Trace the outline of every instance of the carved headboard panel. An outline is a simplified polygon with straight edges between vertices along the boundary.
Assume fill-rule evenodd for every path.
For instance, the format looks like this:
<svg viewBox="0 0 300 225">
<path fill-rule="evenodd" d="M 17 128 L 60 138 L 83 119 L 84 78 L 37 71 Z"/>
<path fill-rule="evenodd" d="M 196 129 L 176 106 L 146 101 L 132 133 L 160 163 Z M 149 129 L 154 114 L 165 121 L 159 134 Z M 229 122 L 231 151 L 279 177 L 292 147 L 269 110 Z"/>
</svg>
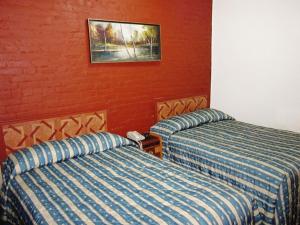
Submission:
<svg viewBox="0 0 300 225">
<path fill-rule="evenodd" d="M 207 108 L 208 106 L 207 98 L 204 96 L 195 96 L 193 97 L 184 98 L 166 101 L 158 102 L 156 108 L 156 115 L 157 121 L 159 121 L 163 119 L 166 119 L 173 116 L 178 115 L 185 113 L 194 111 L 198 109 Z"/>
<path fill-rule="evenodd" d="M 98 112 L 85 113 L 54 118 L 31 121 L 26 122 L 7 125 L 3 126 L 3 132 L 5 144 L 5 150 L 7 155 L 11 152 L 21 148 L 28 147 L 34 144 L 37 144 L 44 141 L 55 140 L 59 140 L 65 138 L 71 137 L 91 132 L 103 131 L 107 131 L 107 122 L 106 111 L 96 111 Z"/>
</svg>

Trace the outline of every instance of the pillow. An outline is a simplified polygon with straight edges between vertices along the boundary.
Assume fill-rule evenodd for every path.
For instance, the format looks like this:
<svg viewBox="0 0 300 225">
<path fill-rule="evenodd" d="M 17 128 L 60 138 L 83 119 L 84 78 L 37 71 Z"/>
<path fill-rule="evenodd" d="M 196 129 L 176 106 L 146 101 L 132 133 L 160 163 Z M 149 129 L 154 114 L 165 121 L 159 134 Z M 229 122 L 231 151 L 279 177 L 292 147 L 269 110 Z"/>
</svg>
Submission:
<svg viewBox="0 0 300 225">
<path fill-rule="evenodd" d="M 100 152 L 122 146 L 135 145 L 134 143 L 129 140 L 118 135 L 105 132 L 99 132 L 97 133 L 92 133 L 74 137 L 57 141 L 49 141 L 38 144 L 31 147 L 25 148 L 15 152 L 9 154 L 7 159 L 3 162 L 3 186 L 5 186 L 9 180 L 14 178 L 17 175 L 35 168 L 70 159 L 72 158 Z"/>
<path fill-rule="evenodd" d="M 202 109 L 196 111 L 176 116 L 171 117 L 167 119 L 159 121 L 159 122 L 150 128 L 150 131 L 157 134 L 162 137 L 162 142 L 164 149 L 164 158 L 169 158 L 168 142 L 171 136 L 177 132 L 202 125 L 208 123 L 221 121 L 226 120 L 234 120 L 234 118 L 220 111 L 213 109 Z"/>
</svg>

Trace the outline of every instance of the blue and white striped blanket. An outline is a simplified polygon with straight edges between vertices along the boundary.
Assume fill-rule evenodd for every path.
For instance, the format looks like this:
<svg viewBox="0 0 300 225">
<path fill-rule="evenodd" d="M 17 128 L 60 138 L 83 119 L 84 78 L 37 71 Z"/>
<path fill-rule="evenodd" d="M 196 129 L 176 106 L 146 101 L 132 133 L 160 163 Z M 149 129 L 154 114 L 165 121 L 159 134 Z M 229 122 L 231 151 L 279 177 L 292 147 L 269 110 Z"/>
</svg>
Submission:
<svg viewBox="0 0 300 225">
<path fill-rule="evenodd" d="M 1 201 L 6 220 L 13 224 L 157 224 L 227 224 L 251 224 L 253 220 L 252 212 L 254 205 L 251 197 L 243 194 L 229 186 L 205 176 L 188 170 L 169 162 L 160 160 L 139 150 L 126 139 L 119 136 L 106 133 L 98 133 L 85 135 L 60 141 L 46 142 L 10 155 L 4 164 L 4 185 L 2 189 Z"/>
<path fill-rule="evenodd" d="M 200 171 L 205 174 L 234 186 L 247 193 L 257 200 L 259 214 L 255 214 L 255 222 L 258 224 L 262 223 L 267 224 L 288 224 L 292 225 L 300 223 L 300 134 L 291 132 L 262 127 L 236 121 L 231 117 L 219 111 L 211 109 L 205 109 L 182 115 L 173 117 L 159 122 L 151 128 L 151 131 L 161 136 L 163 140 L 163 145 L 164 157 L 178 164 L 193 170 Z"/>
</svg>

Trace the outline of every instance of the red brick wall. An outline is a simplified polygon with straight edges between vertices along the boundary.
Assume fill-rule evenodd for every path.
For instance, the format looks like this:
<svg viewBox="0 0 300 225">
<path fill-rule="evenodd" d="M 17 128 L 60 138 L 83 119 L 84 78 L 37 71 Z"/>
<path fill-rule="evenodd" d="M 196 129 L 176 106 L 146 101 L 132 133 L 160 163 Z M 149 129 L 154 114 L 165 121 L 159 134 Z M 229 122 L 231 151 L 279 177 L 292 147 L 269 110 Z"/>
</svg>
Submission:
<svg viewBox="0 0 300 225">
<path fill-rule="evenodd" d="M 123 134 L 128 130 L 146 131 L 154 122 L 155 101 L 166 99 L 178 98 L 201 94 L 210 95 L 211 47 L 211 16 L 212 0 L 192 0 L 188 1 L 176 0 L 169 1 L 153 0 L 76 0 L 70 1 L 52 0 L 47 1 L 25 0 L 0 0 L 0 123 L 3 124 L 94 110 L 108 109 L 108 127 L 111 131 Z M 162 61 L 145 63 L 90 64 L 88 39 L 87 18 L 98 18 L 112 20 L 153 23 L 161 24 Z"/>
</svg>

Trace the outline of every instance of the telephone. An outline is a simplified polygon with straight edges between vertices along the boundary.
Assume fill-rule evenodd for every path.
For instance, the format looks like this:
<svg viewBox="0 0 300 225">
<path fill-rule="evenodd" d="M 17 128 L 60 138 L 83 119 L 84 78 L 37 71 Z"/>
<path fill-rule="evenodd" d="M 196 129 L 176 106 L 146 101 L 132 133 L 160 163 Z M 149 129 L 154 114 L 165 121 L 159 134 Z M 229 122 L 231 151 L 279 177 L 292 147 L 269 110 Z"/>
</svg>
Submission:
<svg viewBox="0 0 300 225">
<path fill-rule="evenodd" d="M 145 139 L 145 137 L 138 132 L 136 131 L 131 131 L 127 132 L 127 138 L 128 138 L 137 142 L 138 142 Z"/>
</svg>

